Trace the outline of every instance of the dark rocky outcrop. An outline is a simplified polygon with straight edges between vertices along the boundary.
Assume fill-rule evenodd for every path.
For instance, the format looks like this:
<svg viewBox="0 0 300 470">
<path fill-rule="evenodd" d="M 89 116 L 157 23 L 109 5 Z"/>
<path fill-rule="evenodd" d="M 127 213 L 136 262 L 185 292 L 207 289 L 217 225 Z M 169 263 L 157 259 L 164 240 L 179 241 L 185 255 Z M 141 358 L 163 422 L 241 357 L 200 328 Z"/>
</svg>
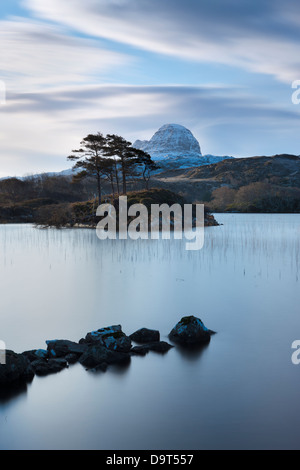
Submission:
<svg viewBox="0 0 300 470">
<path fill-rule="evenodd" d="M 5 385 L 14 383 L 22 381 L 26 382 L 32 380 L 34 376 L 34 373 L 30 362 L 27 357 L 16 353 L 10 350 L 6 350 L 5 364 L 0 364 L 0 385 Z"/>
<path fill-rule="evenodd" d="M 64 369 L 68 367 L 68 363 L 66 359 L 60 358 L 56 358 L 58 359 L 39 359 L 31 363 L 31 366 L 35 374 L 39 376 L 43 376 L 55 373 L 57 373 Z"/>
<path fill-rule="evenodd" d="M 114 325 L 109 327 L 103 328 L 87 333 L 86 337 L 80 340 L 80 344 L 92 344 L 101 345 L 113 351 L 124 352 L 129 352 L 132 346 L 130 337 L 126 336 L 122 329 L 121 325 Z"/>
<path fill-rule="evenodd" d="M 77 356 L 79 355 L 74 353 L 70 353 L 65 356 L 65 360 L 69 363 L 67 364 L 76 364 L 74 363 L 78 362 L 80 356 Z"/>
<path fill-rule="evenodd" d="M 160 339 L 160 334 L 158 330 L 156 330 L 145 328 L 141 328 L 130 335 L 131 340 L 137 343 L 141 343 L 141 344 L 153 342 L 161 340 Z"/>
<path fill-rule="evenodd" d="M 173 346 L 166 342 L 162 341 L 156 341 L 156 342 L 144 344 L 140 346 L 136 346 L 131 349 L 131 354 L 136 355 L 145 355 L 150 351 L 152 351 L 160 353 L 165 353 L 170 350 Z"/>
<path fill-rule="evenodd" d="M 47 349 L 32 349 L 19 354 L 9 350 L 5 351 L 6 363 L 0 365 L 0 385 L 6 385 L 29 382 L 36 376 L 44 376 L 62 371 L 72 364 L 78 362 L 87 369 L 104 371 L 111 365 L 125 365 L 130 363 L 132 355 L 145 355 L 150 351 L 165 353 L 175 346 L 160 340 L 160 331 L 141 328 L 128 337 L 122 330 L 121 325 L 115 325 L 90 332 L 78 342 L 62 339 L 46 340 Z M 181 344 L 207 343 L 214 332 L 206 328 L 200 319 L 193 317 L 183 317 L 179 323 L 175 326 L 169 335 L 170 339 Z M 132 340 L 141 344 L 132 348 Z"/>
<path fill-rule="evenodd" d="M 113 351 L 100 344 L 94 344 L 89 346 L 79 359 L 80 364 L 81 364 L 88 369 L 96 368 L 97 367 L 106 368 L 107 365 L 121 364 L 125 364 L 130 362 L 130 355 L 126 353 L 117 351 Z"/>
<path fill-rule="evenodd" d="M 47 346 L 48 356 L 54 358 L 66 357 L 67 355 L 73 357 L 77 356 L 78 358 L 86 351 L 87 347 L 86 345 L 77 343 L 72 341 L 61 339 L 63 340 L 50 340 L 46 341 Z"/>
<path fill-rule="evenodd" d="M 122 328 L 121 325 L 114 325 L 107 327 L 98 329 L 93 331 L 86 334 L 85 338 L 81 339 L 78 343 L 83 344 L 103 343 L 102 339 L 103 339 L 104 336 L 122 332 Z"/>
<path fill-rule="evenodd" d="M 23 352 L 22 355 L 24 356 L 31 362 L 35 361 L 39 359 L 45 359 L 49 357 L 48 351 L 44 349 L 37 349 L 39 350 L 34 349 L 36 350 L 31 350 Z"/>
<path fill-rule="evenodd" d="M 192 316 L 186 316 L 181 319 L 175 326 L 171 331 L 169 335 L 170 340 L 182 345 L 191 345 L 204 344 L 209 342 L 211 338 L 211 335 L 215 333 L 211 330 L 209 330 L 199 318 Z"/>
<path fill-rule="evenodd" d="M 143 345 L 139 346 L 136 346 L 131 349 L 130 354 L 135 355 L 144 356 L 148 353 L 150 349 L 146 346 L 148 345 Z"/>
</svg>

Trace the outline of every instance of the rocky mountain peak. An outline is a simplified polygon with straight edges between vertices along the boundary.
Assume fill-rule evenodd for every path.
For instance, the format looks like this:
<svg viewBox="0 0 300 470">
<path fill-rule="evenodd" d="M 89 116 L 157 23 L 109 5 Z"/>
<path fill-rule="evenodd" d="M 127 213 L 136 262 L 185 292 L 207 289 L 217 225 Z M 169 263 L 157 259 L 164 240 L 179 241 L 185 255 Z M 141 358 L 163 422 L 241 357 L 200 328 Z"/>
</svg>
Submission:
<svg viewBox="0 0 300 470">
<path fill-rule="evenodd" d="M 165 124 L 156 132 L 149 141 L 145 140 L 144 141 L 138 140 L 134 142 L 133 147 L 143 150 L 151 155 L 152 159 L 158 162 L 159 168 L 158 172 L 171 169 L 184 169 L 208 165 L 233 157 L 225 156 L 202 155 L 199 143 L 190 130 L 183 126 L 178 124 Z"/>
<path fill-rule="evenodd" d="M 137 140 L 133 145 L 133 147 L 141 149 L 150 154 L 155 159 L 175 157 L 201 157 L 201 151 L 199 143 L 190 130 L 179 124 L 166 124 L 161 127 L 152 137 L 149 141 L 143 141 Z"/>
</svg>

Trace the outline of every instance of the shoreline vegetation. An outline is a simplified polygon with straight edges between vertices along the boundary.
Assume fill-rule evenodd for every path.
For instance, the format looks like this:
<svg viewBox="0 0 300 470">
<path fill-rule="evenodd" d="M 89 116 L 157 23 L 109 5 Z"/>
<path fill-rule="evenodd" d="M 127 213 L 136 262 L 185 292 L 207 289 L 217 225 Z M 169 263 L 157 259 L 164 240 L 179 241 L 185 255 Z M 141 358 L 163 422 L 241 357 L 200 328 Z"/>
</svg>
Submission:
<svg viewBox="0 0 300 470">
<path fill-rule="evenodd" d="M 24 206 L 17 204 L 11 207 L 11 211 L 6 210 L 6 216 L 1 210 L 0 219 L 0 223 L 31 223 L 40 228 L 46 228 L 50 227 L 59 228 L 96 228 L 97 223 L 102 219 L 96 215 L 98 204 L 98 199 L 94 198 L 87 201 L 49 203 L 48 199 L 37 200 L 35 205 L 34 200 L 30 201 Z M 178 204 L 183 208 L 186 203 L 185 199 L 180 195 L 176 194 L 168 190 L 154 188 L 147 190 L 128 191 L 127 198 L 128 208 L 135 204 L 143 204 L 150 212 L 151 204 L 166 204 L 170 206 Z M 204 226 L 215 226 L 219 225 L 212 214 L 205 207 L 204 214 Z M 115 208 L 118 215 L 118 198 L 110 194 L 103 196 L 101 202 L 112 204 Z M 129 217 L 128 224 L 134 219 Z M 194 203 L 193 208 L 197 207 Z M 23 210 L 25 206 L 27 210 Z"/>
<path fill-rule="evenodd" d="M 119 195 L 128 196 L 128 204 L 142 203 L 149 207 L 149 204 L 204 204 L 207 225 L 217 225 L 211 213 L 300 213 L 300 157 L 289 155 L 277 155 L 273 157 L 256 157 L 225 160 L 218 163 L 184 170 L 176 169 L 167 171 L 157 172 L 149 156 L 144 154 L 124 157 L 122 169 L 120 156 L 119 160 L 113 162 L 109 168 L 105 167 L 105 174 L 101 174 L 101 203 L 111 203 L 115 206 Z M 29 223 L 42 226 L 65 227 L 94 227 L 96 223 L 95 216 L 99 203 L 96 179 L 90 168 L 91 163 L 88 159 L 80 160 L 86 154 L 78 149 L 75 172 L 69 174 L 44 174 L 29 176 L 22 178 L 8 178 L 0 180 L 0 224 L 19 223 Z M 76 169 L 82 171 L 82 165 L 87 166 L 86 170 L 76 173 Z M 124 184 L 120 185 L 123 178 Z"/>
</svg>

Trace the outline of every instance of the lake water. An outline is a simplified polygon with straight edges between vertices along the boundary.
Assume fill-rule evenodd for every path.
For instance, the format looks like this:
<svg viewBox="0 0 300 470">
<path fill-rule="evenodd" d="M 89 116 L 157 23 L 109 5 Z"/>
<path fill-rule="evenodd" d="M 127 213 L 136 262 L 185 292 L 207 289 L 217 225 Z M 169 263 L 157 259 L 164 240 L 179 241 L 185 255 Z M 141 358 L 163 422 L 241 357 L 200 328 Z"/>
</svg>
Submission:
<svg viewBox="0 0 300 470">
<path fill-rule="evenodd" d="M 0 272 L 1 316 L 0 339 L 6 342 L 6 348 L 19 352 L 35 348 L 45 348 L 45 340 L 59 338 L 77 341 L 89 331 L 114 324 L 121 324 L 124 332 L 129 334 L 141 327 L 160 329 L 162 341 L 183 315 L 195 315 L 217 333 L 203 351 L 188 352 L 177 347 L 162 355 L 153 352 L 143 357 L 133 357 L 129 366 L 122 369 L 114 368 L 100 374 L 88 372 L 78 363 L 58 374 L 35 379 L 26 387 L 12 395 L 0 397 L 0 449 L 98 449 L 113 450 L 136 449 L 162 450 L 191 449 L 299 449 L 300 383 L 300 367 L 291 363 L 292 342 L 300 338 L 300 215 L 217 214 L 216 219 L 224 225 L 205 229 L 205 244 L 201 251 L 185 251 L 185 240 L 99 241 L 94 230 L 42 230 L 26 225 L 0 225 Z"/>
</svg>

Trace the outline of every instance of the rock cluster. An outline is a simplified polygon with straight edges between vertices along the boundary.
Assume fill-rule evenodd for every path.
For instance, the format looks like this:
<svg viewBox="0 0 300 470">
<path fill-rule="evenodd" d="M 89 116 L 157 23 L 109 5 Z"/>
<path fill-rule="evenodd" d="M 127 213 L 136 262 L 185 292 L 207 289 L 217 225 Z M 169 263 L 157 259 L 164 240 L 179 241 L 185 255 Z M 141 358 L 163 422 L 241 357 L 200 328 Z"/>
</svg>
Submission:
<svg viewBox="0 0 300 470">
<path fill-rule="evenodd" d="M 10 351 L 6 351 L 6 363 L 0 365 L 0 385 L 13 384 L 17 382 L 30 382 L 35 375 L 40 376 L 56 373 L 77 362 L 87 369 L 99 370 L 104 371 L 111 365 L 117 365 L 128 364 L 134 355 L 145 355 L 150 351 L 165 353 L 175 346 L 160 340 L 160 331 L 144 328 L 140 329 L 128 336 L 122 331 L 121 325 L 114 325 L 87 333 L 85 337 L 76 342 L 64 339 L 46 340 L 47 349 L 38 349 L 26 351 L 20 354 Z M 201 344 L 209 342 L 212 332 L 205 327 L 201 320 L 195 317 L 183 317 L 172 330 L 169 335 L 170 340 L 183 345 Z"/>
</svg>

